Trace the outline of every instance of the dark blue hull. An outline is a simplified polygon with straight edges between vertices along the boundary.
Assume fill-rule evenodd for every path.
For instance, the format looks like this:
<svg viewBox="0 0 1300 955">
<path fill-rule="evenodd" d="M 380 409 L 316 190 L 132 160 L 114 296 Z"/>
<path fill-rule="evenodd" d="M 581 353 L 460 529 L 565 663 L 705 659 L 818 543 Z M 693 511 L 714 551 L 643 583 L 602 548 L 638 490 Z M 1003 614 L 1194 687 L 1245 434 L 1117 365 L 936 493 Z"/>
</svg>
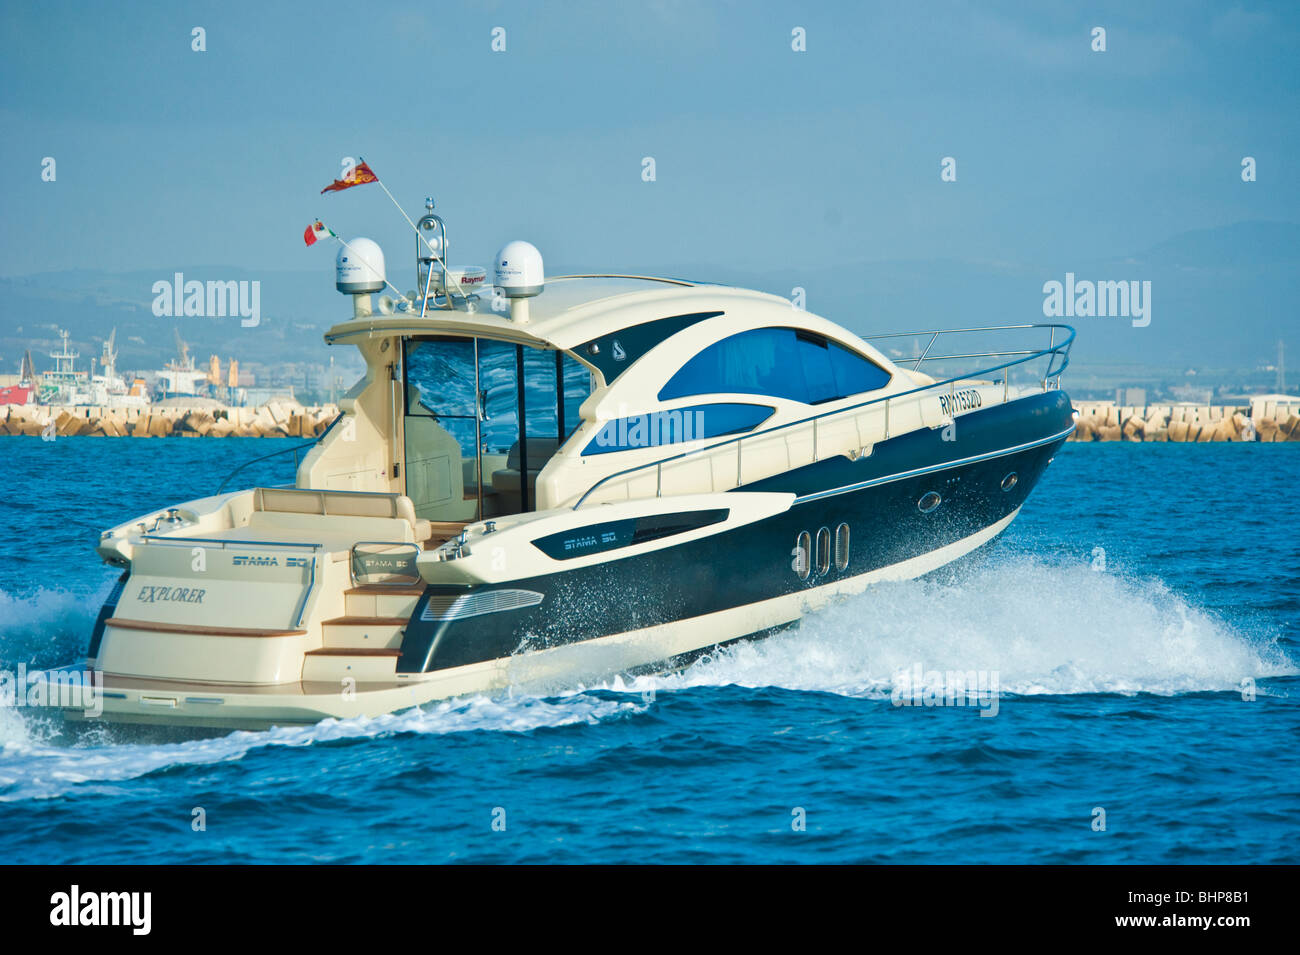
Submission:
<svg viewBox="0 0 1300 955">
<path fill-rule="evenodd" d="M 1020 507 L 1075 424 L 1068 396 L 1056 390 L 959 416 L 948 441 L 943 430 L 918 430 L 878 443 L 869 456 L 853 460 L 839 456 L 737 489 L 741 491 L 793 492 L 797 497 L 789 511 L 747 525 L 620 560 L 613 551 L 605 562 L 499 586 L 543 595 L 534 606 L 457 620 L 422 620 L 423 609 L 433 600 L 496 588 L 429 587 L 413 614 L 404 638 L 397 672 L 431 672 L 678 622 L 831 585 L 851 585 L 854 579 L 950 547 L 1008 519 Z M 803 575 L 796 554 L 801 543 L 808 547 Z M 747 634 L 718 632 L 714 642 L 726 642 Z M 603 525 L 593 522 L 591 533 L 599 537 Z"/>
</svg>

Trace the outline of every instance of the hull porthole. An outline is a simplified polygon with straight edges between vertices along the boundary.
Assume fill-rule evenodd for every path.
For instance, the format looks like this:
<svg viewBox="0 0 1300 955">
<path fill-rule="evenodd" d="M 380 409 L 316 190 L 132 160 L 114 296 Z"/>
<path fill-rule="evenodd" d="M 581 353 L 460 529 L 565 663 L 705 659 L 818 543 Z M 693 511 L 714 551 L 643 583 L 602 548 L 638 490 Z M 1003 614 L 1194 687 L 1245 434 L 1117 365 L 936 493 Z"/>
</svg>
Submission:
<svg viewBox="0 0 1300 955">
<path fill-rule="evenodd" d="M 828 528 L 824 527 L 817 532 L 816 545 L 816 571 L 818 576 L 823 576 L 829 571 L 831 562 L 831 534 Z"/>
<path fill-rule="evenodd" d="M 809 576 L 811 565 L 812 538 L 808 531 L 803 531 L 797 537 L 795 547 L 792 552 L 792 568 L 800 580 L 806 580 Z"/>
<path fill-rule="evenodd" d="M 850 556 L 850 531 L 848 523 L 842 523 L 837 526 L 835 537 L 835 566 L 837 571 L 843 571 L 848 568 Z"/>
<path fill-rule="evenodd" d="M 1008 473 L 1001 481 L 1001 490 L 1005 492 L 1013 489 L 1018 482 L 1018 477 L 1017 473 L 1013 471 Z"/>
<path fill-rule="evenodd" d="M 941 497 L 937 492 L 929 491 L 920 498 L 917 505 L 919 510 L 923 513 L 929 513 L 938 508 L 942 501 Z"/>
</svg>

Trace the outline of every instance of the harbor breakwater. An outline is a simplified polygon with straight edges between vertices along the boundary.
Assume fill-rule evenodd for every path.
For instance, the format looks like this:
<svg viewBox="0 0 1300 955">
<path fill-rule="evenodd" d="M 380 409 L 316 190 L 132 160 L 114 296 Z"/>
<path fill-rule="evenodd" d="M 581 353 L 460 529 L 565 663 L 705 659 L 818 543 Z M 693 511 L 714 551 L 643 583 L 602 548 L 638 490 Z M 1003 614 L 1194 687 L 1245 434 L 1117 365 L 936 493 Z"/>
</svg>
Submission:
<svg viewBox="0 0 1300 955">
<path fill-rule="evenodd" d="M 1175 405 L 1120 406 L 1112 402 L 1075 402 L 1075 408 L 1079 415 L 1074 432 L 1068 441 L 1166 441 L 1191 443 L 1233 441 L 1279 442 L 1300 440 L 1300 404 L 1259 399 L 1246 406 L 1179 404 Z"/>
<path fill-rule="evenodd" d="M 340 412 L 336 405 L 306 407 L 288 402 L 273 401 L 259 407 L 187 407 L 182 404 L 125 408 L 0 405 L 0 435 L 138 437 L 314 437 L 320 435 Z M 1168 441 L 1179 442 L 1254 441 L 1267 442 L 1300 441 L 1300 404 L 1262 400 L 1247 406 L 1213 405 L 1170 405 L 1120 406 L 1110 401 L 1074 403 L 1079 416 L 1071 441 Z"/>
<path fill-rule="evenodd" d="M 50 437 L 83 436 L 122 437 L 315 437 L 322 433 L 340 412 L 335 404 L 308 408 L 291 402 L 272 401 L 260 407 L 227 407 L 219 405 L 189 407 L 178 401 L 156 406 L 130 407 L 12 405 L 0 406 L 0 435 L 22 435 Z"/>
</svg>

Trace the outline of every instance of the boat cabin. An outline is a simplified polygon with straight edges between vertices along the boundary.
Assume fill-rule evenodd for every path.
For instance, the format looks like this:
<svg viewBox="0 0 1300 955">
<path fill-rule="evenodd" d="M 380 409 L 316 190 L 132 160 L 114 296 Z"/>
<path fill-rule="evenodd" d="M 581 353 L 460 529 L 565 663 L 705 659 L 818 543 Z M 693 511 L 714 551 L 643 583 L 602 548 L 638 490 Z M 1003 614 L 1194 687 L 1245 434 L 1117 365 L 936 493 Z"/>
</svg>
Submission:
<svg viewBox="0 0 1300 955">
<path fill-rule="evenodd" d="M 341 401 L 346 426 L 328 434 L 301 465 L 297 487 L 394 493 L 409 496 L 419 519 L 455 529 L 469 523 L 574 504 L 600 484 L 600 499 L 621 500 L 660 492 L 660 487 L 612 480 L 622 472 L 722 440 L 803 419 L 877 393 L 915 388 L 923 377 L 900 369 L 860 338 L 777 297 L 749 290 L 669 279 L 623 276 L 550 277 L 523 321 L 472 297 L 425 313 L 362 315 L 329 330 L 327 342 L 356 345 L 367 359 L 367 376 Z M 785 471 L 793 459 L 787 446 L 767 470 L 761 454 L 733 473 L 729 488 L 765 470 Z M 726 489 L 715 475 L 686 478 L 683 492 Z"/>
</svg>

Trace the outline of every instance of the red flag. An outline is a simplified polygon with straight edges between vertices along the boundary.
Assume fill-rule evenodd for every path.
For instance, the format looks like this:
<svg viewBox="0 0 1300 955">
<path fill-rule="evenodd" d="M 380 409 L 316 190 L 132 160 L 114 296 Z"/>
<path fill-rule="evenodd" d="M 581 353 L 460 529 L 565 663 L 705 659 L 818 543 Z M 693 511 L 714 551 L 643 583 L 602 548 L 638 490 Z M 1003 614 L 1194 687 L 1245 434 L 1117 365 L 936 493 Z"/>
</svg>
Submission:
<svg viewBox="0 0 1300 955">
<path fill-rule="evenodd" d="M 340 180 L 335 180 L 321 191 L 322 194 L 332 191 L 340 191 L 355 186 L 372 182 L 377 182 L 378 178 L 363 160 L 352 171 L 348 178 Z"/>
<path fill-rule="evenodd" d="M 304 233 L 304 240 L 307 246 L 311 246 L 315 242 L 328 236 L 333 237 L 336 235 L 329 229 L 318 219 L 313 225 L 308 226 Z"/>
</svg>

